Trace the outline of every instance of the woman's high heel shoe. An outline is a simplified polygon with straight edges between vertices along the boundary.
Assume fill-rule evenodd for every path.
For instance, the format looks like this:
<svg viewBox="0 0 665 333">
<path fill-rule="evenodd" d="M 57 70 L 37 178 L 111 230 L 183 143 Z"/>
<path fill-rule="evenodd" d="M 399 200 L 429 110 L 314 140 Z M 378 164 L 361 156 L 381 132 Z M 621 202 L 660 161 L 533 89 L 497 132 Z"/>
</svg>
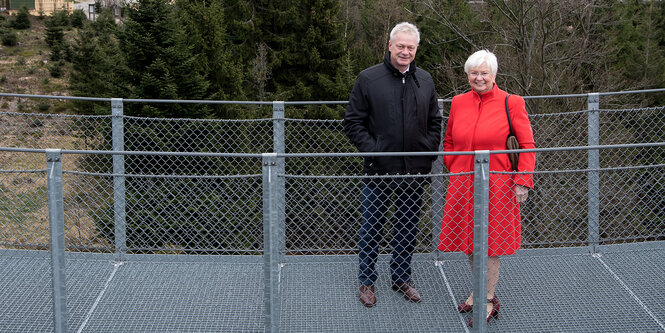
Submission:
<svg viewBox="0 0 665 333">
<path fill-rule="evenodd" d="M 465 300 L 464 302 L 460 303 L 457 308 L 458 312 L 463 313 L 473 312 L 472 311 L 474 306 L 467 304 Z M 497 313 L 500 307 L 500 304 L 495 294 L 494 297 L 490 300 L 488 301 L 493 304 L 497 311 Z"/>
<path fill-rule="evenodd" d="M 492 304 L 492 309 L 488 316 L 487 317 L 487 323 L 490 323 L 490 320 L 494 318 L 494 319 L 498 319 L 499 317 L 499 312 L 500 304 L 498 303 L 498 299 L 496 299 L 496 295 L 494 298 L 486 300 L 488 304 Z M 468 324 L 469 327 L 473 327 L 473 319 L 469 317 Z"/>
<path fill-rule="evenodd" d="M 465 301 L 460 304 L 459 304 L 457 308 L 458 312 L 463 313 L 467 313 L 472 311 L 473 310 L 473 306 L 466 303 L 466 301 Z"/>
</svg>

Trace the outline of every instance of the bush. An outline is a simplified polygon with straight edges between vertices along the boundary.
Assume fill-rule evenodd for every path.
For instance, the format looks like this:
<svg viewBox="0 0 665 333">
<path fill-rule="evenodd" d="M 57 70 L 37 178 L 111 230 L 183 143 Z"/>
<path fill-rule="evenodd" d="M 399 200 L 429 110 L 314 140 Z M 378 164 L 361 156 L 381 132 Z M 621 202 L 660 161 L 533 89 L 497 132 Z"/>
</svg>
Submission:
<svg viewBox="0 0 665 333">
<path fill-rule="evenodd" d="M 70 22 L 69 13 L 65 10 L 59 10 L 54 12 L 51 16 L 46 22 L 47 27 L 66 27 L 70 26 Z"/>
<path fill-rule="evenodd" d="M 70 19 L 72 27 L 78 28 L 82 28 L 84 23 L 87 19 L 87 18 L 83 10 L 79 9 L 77 9 L 72 13 Z"/>
<path fill-rule="evenodd" d="M 45 41 L 49 47 L 49 48 L 53 49 L 53 48 L 62 44 L 64 40 L 64 36 L 63 29 L 61 26 L 49 26 L 46 31 Z"/>
<path fill-rule="evenodd" d="M 56 61 L 48 68 L 50 73 L 51 77 L 58 78 L 62 77 L 64 70 L 63 71 L 64 62 L 62 61 Z"/>
<path fill-rule="evenodd" d="M 18 37 L 15 31 L 8 31 L 10 32 L 3 33 L 1 38 L 1 42 L 3 46 L 16 46 L 18 43 Z"/>
<path fill-rule="evenodd" d="M 38 103 L 38 110 L 42 112 L 43 112 L 47 111 L 50 107 L 50 103 L 45 101 Z"/>
<path fill-rule="evenodd" d="M 161 179 L 127 179 L 126 243 L 131 253 L 157 253 L 161 250 L 170 249 L 195 254 L 236 254 L 259 253 L 261 246 L 262 211 L 260 197 L 256 196 L 257 187 L 253 180 L 241 179 L 225 180 L 203 179 L 182 179 L 162 180 Z M 92 213 L 99 235 L 110 243 L 115 243 L 113 213 L 113 205 Z M 234 188 L 243 190 L 234 192 Z"/>
<path fill-rule="evenodd" d="M 13 28 L 18 29 L 28 29 L 32 26 L 29 20 L 29 16 L 28 9 L 24 6 L 19 9 L 19 10 L 14 20 L 10 22 L 10 26 Z"/>
</svg>

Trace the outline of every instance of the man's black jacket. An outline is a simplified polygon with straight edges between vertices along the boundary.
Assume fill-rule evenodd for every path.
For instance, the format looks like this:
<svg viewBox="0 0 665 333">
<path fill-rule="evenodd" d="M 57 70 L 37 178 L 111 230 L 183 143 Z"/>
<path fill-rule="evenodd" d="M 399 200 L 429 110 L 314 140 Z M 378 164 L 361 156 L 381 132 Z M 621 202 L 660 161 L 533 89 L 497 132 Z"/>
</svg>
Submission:
<svg viewBox="0 0 665 333">
<path fill-rule="evenodd" d="M 405 75 L 400 72 L 390 63 L 390 53 L 388 53 L 382 63 L 363 70 L 357 78 L 349 100 L 345 115 L 344 127 L 347 135 L 360 152 L 405 152 L 438 151 L 441 136 L 442 118 L 437 105 L 437 96 L 431 76 L 428 72 L 417 68 L 414 60 Z M 379 174 L 425 174 L 430 172 L 432 162 L 436 157 L 424 156 L 380 156 L 365 158 L 365 173 L 372 175 Z"/>
</svg>

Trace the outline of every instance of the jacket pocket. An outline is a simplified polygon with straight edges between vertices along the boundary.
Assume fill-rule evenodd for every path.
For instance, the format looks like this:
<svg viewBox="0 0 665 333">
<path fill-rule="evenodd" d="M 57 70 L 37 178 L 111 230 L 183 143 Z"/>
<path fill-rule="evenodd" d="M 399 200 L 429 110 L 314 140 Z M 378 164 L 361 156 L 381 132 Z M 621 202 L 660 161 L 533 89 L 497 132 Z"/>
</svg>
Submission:
<svg viewBox="0 0 665 333">
<path fill-rule="evenodd" d="M 376 142 L 372 152 L 381 152 L 383 147 L 383 144 L 384 140 L 382 135 L 378 135 L 376 139 Z"/>
</svg>

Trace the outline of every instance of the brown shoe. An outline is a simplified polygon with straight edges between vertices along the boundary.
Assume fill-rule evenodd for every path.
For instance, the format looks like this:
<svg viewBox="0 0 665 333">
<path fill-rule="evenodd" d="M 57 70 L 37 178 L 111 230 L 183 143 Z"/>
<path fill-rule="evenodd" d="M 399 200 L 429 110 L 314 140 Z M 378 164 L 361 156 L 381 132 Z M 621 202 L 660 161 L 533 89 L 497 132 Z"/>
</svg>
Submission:
<svg viewBox="0 0 665 333">
<path fill-rule="evenodd" d="M 359 297 L 360 301 L 364 306 L 369 307 L 373 307 L 376 303 L 376 298 L 374 292 L 374 285 L 363 285 L 361 284 L 359 291 Z"/>
<path fill-rule="evenodd" d="M 395 283 L 391 286 L 394 291 L 398 291 L 402 293 L 406 299 L 412 302 L 418 303 L 422 299 L 419 293 L 411 281 L 404 283 Z"/>
</svg>

